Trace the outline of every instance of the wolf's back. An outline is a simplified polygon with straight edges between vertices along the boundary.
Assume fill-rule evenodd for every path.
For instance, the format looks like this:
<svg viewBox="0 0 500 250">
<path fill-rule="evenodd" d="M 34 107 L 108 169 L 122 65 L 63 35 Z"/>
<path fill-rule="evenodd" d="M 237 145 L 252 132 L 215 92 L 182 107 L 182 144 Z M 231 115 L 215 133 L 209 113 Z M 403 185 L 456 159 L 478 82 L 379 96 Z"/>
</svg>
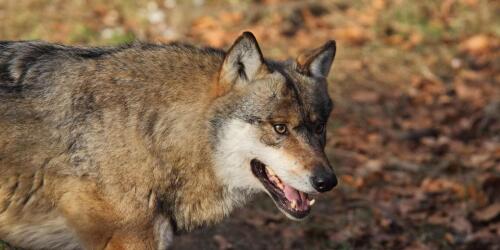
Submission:
<svg viewBox="0 0 500 250">
<path fill-rule="evenodd" d="M 23 56 L 26 52 L 23 53 L 23 48 L 29 43 L 22 42 L 0 41 L 0 90 L 9 92 L 11 91 L 15 91 L 15 84 L 19 78 L 19 67 L 21 63 Z"/>
<path fill-rule="evenodd" d="M 59 80 L 61 76 L 57 77 L 58 71 L 73 60 L 72 47 L 33 41 L 0 41 L 0 173 L 5 173 L 6 169 L 14 170 L 14 166 L 18 169 L 22 166 L 29 166 L 32 161 L 31 156 L 40 155 L 52 155 L 49 151 L 61 146 L 50 143 L 56 141 L 50 136 L 61 133 L 61 127 L 54 129 L 59 124 L 65 124 L 71 121 L 63 120 L 65 114 L 68 114 L 71 101 L 61 94 L 72 90 L 68 88 L 60 88 L 65 82 Z M 67 75 L 65 72 L 58 75 Z"/>
<path fill-rule="evenodd" d="M 34 66 L 39 66 L 43 65 L 43 60 L 47 61 L 50 57 L 54 55 L 64 47 L 41 42 L 9 41 L 0 41 L 0 82 L 3 89 L 7 91 L 12 90 L 16 90 L 13 85 L 18 85 L 23 81 L 23 77 L 27 75 L 28 71 Z"/>
<path fill-rule="evenodd" d="M 120 48 L 84 48 L 67 46 L 37 41 L 0 41 L 0 92 L 7 93 L 14 93 L 29 89 L 29 87 L 33 87 L 38 78 L 42 77 L 59 68 L 67 62 L 73 60 L 90 59 L 97 58 L 103 55 L 112 53 Z"/>
</svg>

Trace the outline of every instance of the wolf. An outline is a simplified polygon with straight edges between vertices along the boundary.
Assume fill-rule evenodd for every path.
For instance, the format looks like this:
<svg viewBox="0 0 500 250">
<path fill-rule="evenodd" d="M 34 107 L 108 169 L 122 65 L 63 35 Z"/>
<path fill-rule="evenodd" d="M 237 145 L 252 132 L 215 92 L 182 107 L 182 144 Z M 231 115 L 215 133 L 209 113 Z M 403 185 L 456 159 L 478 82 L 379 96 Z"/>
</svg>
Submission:
<svg viewBox="0 0 500 250">
<path fill-rule="evenodd" d="M 308 215 L 314 202 L 313 195 L 328 191 L 337 185 L 337 178 L 324 152 L 326 133 L 325 127 L 333 105 L 329 95 L 326 80 L 336 53 L 335 41 L 328 41 L 322 46 L 299 55 L 295 60 L 278 61 L 264 58 L 256 39 L 250 32 L 244 32 L 227 51 L 176 43 L 166 45 L 142 43 L 100 48 L 75 47 L 36 41 L 0 41 L 0 238 L 13 246 L 31 249 L 165 249 L 171 245 L 173 234 L 216 223 L 257 193 L 264 191 L 287 217 L 299 220 Z"/>
</svg>

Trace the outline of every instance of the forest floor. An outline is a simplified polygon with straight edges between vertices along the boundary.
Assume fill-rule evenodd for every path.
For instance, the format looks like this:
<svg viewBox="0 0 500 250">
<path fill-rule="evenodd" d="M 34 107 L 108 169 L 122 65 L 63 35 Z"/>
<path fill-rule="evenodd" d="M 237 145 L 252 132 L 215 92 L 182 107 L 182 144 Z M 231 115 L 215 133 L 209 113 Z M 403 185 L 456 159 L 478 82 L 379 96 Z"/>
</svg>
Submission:
<svg viewBox="0 0 500 250">
<path fill-rule="evenodd" d="M 181 41 L 227 48 L 242 31 L 249 30 L 255 34 L 266 56 L 281 59 L 295 56 L 302 50 L 319 46 L 328 39 L 336 39 L 338 48 L 331 74 L 329 90 L 336 106 L 330 120 L 326 150 L 340 179 L 340 184 L 335 190 L 319 198 L 309 218 L 302 222 L 290 221 L 283 216 L 265 195 L 259 196 L 247 206 L 239 209 L 220 224 L 176 237 L 174 249 L 450 249 L 500 249 L 500 14 L 500 2 L 483 0 L 459 0 L 425 1 L 395 0 L 353 1 L 341 0 L 295 1 L 273 0 L 247 1 L 230 0 L 160 1 L 128 1 L 110 0 L 65 1 L 31 0 L 22 1 L 0 0 L 0 39 L 38 39 L 71 44 L 102 45 L 118 44 L 138 39 L 158 42 Z"/>
</svg>

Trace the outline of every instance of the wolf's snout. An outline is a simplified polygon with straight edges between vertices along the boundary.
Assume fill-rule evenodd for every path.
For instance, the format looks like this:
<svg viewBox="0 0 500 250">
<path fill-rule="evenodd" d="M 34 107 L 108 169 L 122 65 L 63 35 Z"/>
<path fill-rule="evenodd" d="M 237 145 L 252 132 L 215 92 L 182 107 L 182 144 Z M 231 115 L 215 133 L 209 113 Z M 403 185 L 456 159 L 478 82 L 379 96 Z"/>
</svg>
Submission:
<svg viewBox="0 0 500 250">
<path fill-rule="evenodd" d="M 332 190 L 337 184 L 338 183 L 336 175 L 329 168 L 323 167 L 320 167 L 316 168 L 312 177 L 311 178 L 311 182 L 313 187 L 319 192 L 326 192 Z"/>
</svg>

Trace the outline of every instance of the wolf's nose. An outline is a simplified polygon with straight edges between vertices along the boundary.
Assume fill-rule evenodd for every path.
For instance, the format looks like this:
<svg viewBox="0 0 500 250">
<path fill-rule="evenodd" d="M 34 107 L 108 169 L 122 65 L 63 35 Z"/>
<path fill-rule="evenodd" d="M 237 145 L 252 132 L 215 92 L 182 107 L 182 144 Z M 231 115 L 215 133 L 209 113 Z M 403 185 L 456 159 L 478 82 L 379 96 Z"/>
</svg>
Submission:
<svg viewBox="0 0 500 250">
<path fill-rule="evenodd" d="M 320 170 L 321 171 L 316 171 L 316 172 L 311 178 L 311 182 L 313 186 L 317 191 L 322 192 L 326 192 L 332 190 L 338 183 L 336 175 L 330 171 Z"/>
</svg>

